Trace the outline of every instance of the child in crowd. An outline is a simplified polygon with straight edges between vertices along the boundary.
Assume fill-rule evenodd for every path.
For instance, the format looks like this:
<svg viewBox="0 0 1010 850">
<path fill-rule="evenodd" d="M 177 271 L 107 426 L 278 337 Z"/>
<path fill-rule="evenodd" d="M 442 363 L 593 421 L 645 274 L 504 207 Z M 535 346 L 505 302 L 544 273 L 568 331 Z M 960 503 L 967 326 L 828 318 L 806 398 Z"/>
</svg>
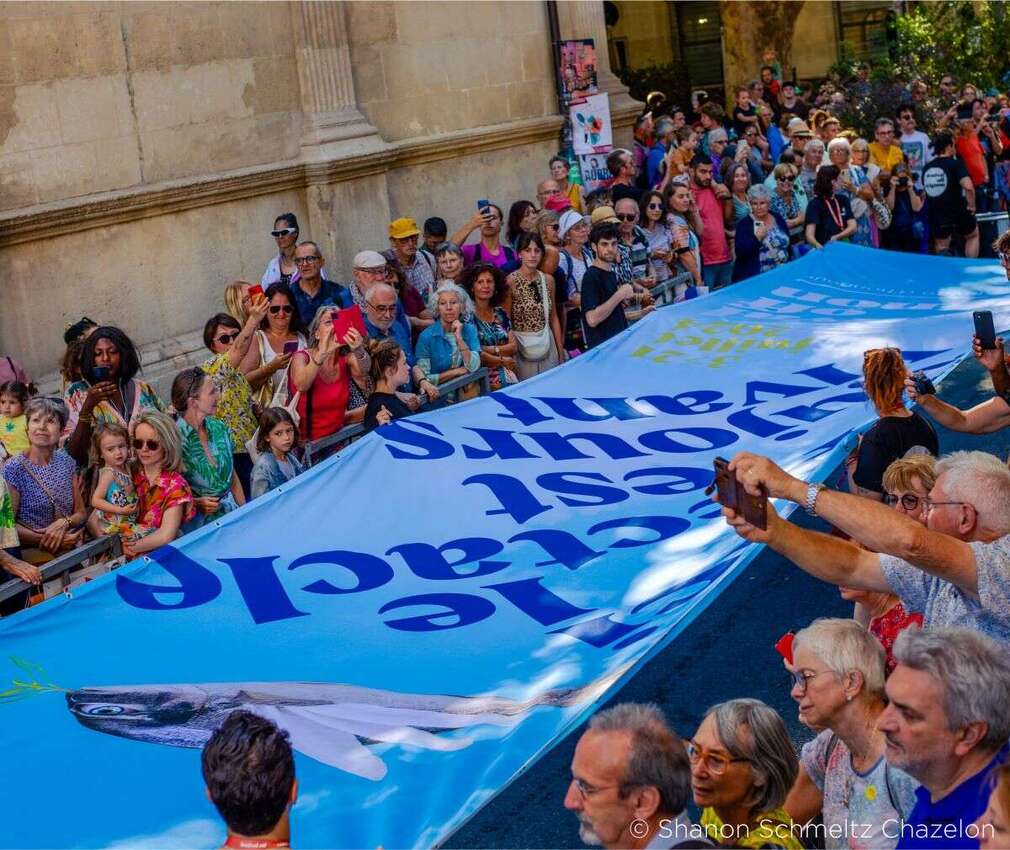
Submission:
<svg viewBox="0 0 1010 850">
<path fill-rule="evenodd" d="M 255 463 L 251 473 L 251 491 L 250 498 L 254 499 L 290 480 L 302 472 L 304 468 L 292 451 L 298 444 L 298 431 L 292 416 L 286 409 L 279 407 L 269 407 L 262 414 L 259 421 L 258 451 L 262 453 Z"/>
<path fill-rule="evenodd" d="M 130 466 L 129 433 L 123 425 L 113 422 L 97 423 L 94 430 L 92 448 L 94 457 L 102 463 L 91 500 L 91 506 L 96 512 L 95 520 L 102 534 L 118 534 L 127 539 L 135 539 L 146 532 L 134 520 L 139 504 L 138 496 L 134 486 Z"/>
<path fill-rule="evenodd" d="M 0 464 L 26 451 L 29 447 L 24 410 L 29 394 L 27 385 L 15 380 L 0 384 Z"/>
<path fill-rule="evenodd" d="M 397 388 L 409 382 L 409 370 L 404 352 L 394 340 L 384 340 L 370 345 L 371 367 L 371 377 L 374 387 L 365 412 L 364 423 L 367 432 L 376 427 L 390 423 L 394 419 L 409 416 L 412 412 L 396 393 Z"/>
</svg>

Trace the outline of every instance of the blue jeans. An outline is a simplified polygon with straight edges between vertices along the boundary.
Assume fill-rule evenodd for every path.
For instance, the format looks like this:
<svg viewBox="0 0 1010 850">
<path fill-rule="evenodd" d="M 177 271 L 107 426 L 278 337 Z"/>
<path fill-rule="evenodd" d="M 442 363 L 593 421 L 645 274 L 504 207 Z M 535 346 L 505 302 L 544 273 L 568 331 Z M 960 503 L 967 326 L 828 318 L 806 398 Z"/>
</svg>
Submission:
<svg viewBox="0 0 1010 850">
<path fill-rule="evenodd" d="M 732 280 L 733 261 L 730 260 L 720 264 L 703 265 L 702 274 L 704 283 L 712 290 L 721 288 L 730 284 Z"/>
</svg>

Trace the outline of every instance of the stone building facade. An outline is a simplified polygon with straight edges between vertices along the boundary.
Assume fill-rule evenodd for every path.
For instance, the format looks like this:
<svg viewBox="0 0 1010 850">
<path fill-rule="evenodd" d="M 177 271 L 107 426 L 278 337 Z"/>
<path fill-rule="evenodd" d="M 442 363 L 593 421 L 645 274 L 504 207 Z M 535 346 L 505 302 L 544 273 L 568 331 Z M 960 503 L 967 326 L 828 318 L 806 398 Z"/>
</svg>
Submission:
<svg viewBox="0 0 1010 850">
<path fill-rule="evenodd" d="M 142 349 L 146 374 L 158 383 L 203 352 L 200 332 L 206 319 L 221 308 L 223 287 L 234 278 L 258 281 L 275 248 L 269 233 L 277 213 L 294 211 L 302 224 L 302 235 L 321 244 L 330 278 L 347 281 L 354 252 L 387 247 L 386 226 L 392 217 L 442 215 L 452 227 L 471 215 L 476 198 L 488 197 L 503 205 L 532 195 L 556 148 L 559 128 L 548 4 L 541 2 L 308 2 L 30 3 L 0 5 L 0 353 L 16 356 L 49 387 L 62 349 L 62 329 L 83 314 L 126 330 Z M 560 37 L 607 39 L 601 2 L 558 2 Z M 613 75 L 600 49 L 600 85 L 611 93 L 618 140 L 628 141 L 637 105 Z"/>
</svg>

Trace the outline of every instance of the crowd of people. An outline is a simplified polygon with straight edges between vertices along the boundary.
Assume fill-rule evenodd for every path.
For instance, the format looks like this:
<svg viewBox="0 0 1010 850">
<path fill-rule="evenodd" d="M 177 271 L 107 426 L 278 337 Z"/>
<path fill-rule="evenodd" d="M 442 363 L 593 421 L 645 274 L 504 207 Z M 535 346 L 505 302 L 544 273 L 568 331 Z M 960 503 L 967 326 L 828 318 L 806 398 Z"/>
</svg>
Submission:
<svg viewBox="0 0 1010 850">
<path fill-rule="evenodd" d="M 638 119 L 635 148 L 609 154 L 610 186 L 584 193 L 564 156 L 552 157 L 534 200 L 518 200 L 507 211 L 486 199 L 453 233 L 442 218 L 396 218 L 388 226 L 388 247 L 358 251 L 347 284 L 329 279 L 321 245 L 303 238 L 295 214 L 279 215 L 271 232 L 277 251 L 258 283 L 230 283 L 204 328 L 205 362 L 176 374 L 167 400 L 141 378 L 138 350 L 124 330 L 84 317 L 65 330 L 61 398 L 39 396 L 14 358 L 0 358 L 0 568 L 33 586 L 41 581 L 39 566 L 93 537 L 119 535 L 126 557 L 141 556 L 283 485 L 305 469 L 300 448 L 360 422 L 366 430 L 472 395 L 464 379 L 485 367 L 495 390 L 528 379 L 605 342 L 656 308 L 655 288 L 673 280 L 676 299 L 692 298 L 766 271 L 836 240 L 892 250 L 979 253 L 976 211 L 1006 208 L 1000 175 L 1010 155 L 1007 99 L 941 79 L 938 92 L 953 104 L 936 112 L 932 138 L 917 130 L 928 94 L 917 82 L 895 116 L 880 116 L 872 143 L 844 130 L 833 111 L 862 89 L 800 91 L 768 64 L 754 83 L 736 90 L 730 114 L 712 100 Z M 1002 346 L 984 351 L 976 339 L 976 356 L 992 377 L 994 398 L 962 412 L 909 372 L 897 348 L 866 351 L 863 383 L 879 417 L 847 460 L 848 494 L 800 481 L 758 455 L 740 453 L 729 467 L 752 494 L 793 501 L 834 526 L 832 535 L 805 529 L 768 510 L 765 529 L 724 508 L 727 521 L 747 540 L 766 544 L 855 603 L 853 620 L 819 619 L 779 645 L 801 721 L 817 735 L 797 753 L 779 714 L 758 700 L 734 699 L 711 707 L 689 739 L 676 735 L 655 706 L 619 705 L 595 716 L 577 746 L 564 805 L 577 814 L 584 841 L 609 847 L 804 847 L 804 830 L 820 818 L 826 847 L 998 846 L 1010 833 L 1010 773 L 1004 763 L 1010 731 L 1010 470 L 1002 459 L 976 451 L 943 455 L 930 418 L 951 429 L 982 434 L 1010 424 L 1010 377 Z M 287 841 L 289 806 L 298 795 L 285 735 L 260 717 L 236 712 L 208 744 L 203 761 L 209 794 L 236 836 Z M 1010 233 L 994 245 L 1010 279 Z M 10 614 L 33 600 L 28 589 L 0 610 Z M 691 800 L 702 814 L 696 825 L 685 814 Z M 270 768 L 270 783 L 242 773 Z M 926 838 L 908 826 L 947 832 Z"/>
</svg>

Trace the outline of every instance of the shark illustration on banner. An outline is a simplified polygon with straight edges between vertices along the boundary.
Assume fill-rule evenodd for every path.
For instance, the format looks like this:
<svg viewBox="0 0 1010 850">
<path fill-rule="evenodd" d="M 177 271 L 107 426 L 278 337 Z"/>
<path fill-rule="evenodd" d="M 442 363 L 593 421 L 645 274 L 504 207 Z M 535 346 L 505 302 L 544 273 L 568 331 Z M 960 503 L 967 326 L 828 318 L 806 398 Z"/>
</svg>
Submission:
<svg viewBox="0 0 1010 850">
<path fill-rule="evenodd" d="M 704 492 L 712 479 L 712 458 L 751 449 L 770 455 L 799 477 L 821 480 L 842 460 L 855 432 L 875 418 L 860 385 L 864 349 L 900 345 L 910 366 L 939 380 L 970 351 L 973 309 L 992 309 L 999 328 L 1009 325 L 1010 288 L 996 263 L 905 255 L 834 244 L 776 270 L 694 301 L 661 309 L 617 337 L 565 365 L 506 390 L 384 426 L 303 475 L 220 520 L 64 596 L 0 621 L 0 714 L 2 847 L 219 847 L 225 831 L 203 792 L 198 749 L 229 711 L 241 707 L 271 718 L 291 734 L 302 798 L 291 815 L 297 847 L 428 847 L 439 843 L 592 711 L 709 605 L 760 549 L 735 537 Z M 60 817 L 22 817 L 22 788 L 59 798 Z"/>
</svg>

